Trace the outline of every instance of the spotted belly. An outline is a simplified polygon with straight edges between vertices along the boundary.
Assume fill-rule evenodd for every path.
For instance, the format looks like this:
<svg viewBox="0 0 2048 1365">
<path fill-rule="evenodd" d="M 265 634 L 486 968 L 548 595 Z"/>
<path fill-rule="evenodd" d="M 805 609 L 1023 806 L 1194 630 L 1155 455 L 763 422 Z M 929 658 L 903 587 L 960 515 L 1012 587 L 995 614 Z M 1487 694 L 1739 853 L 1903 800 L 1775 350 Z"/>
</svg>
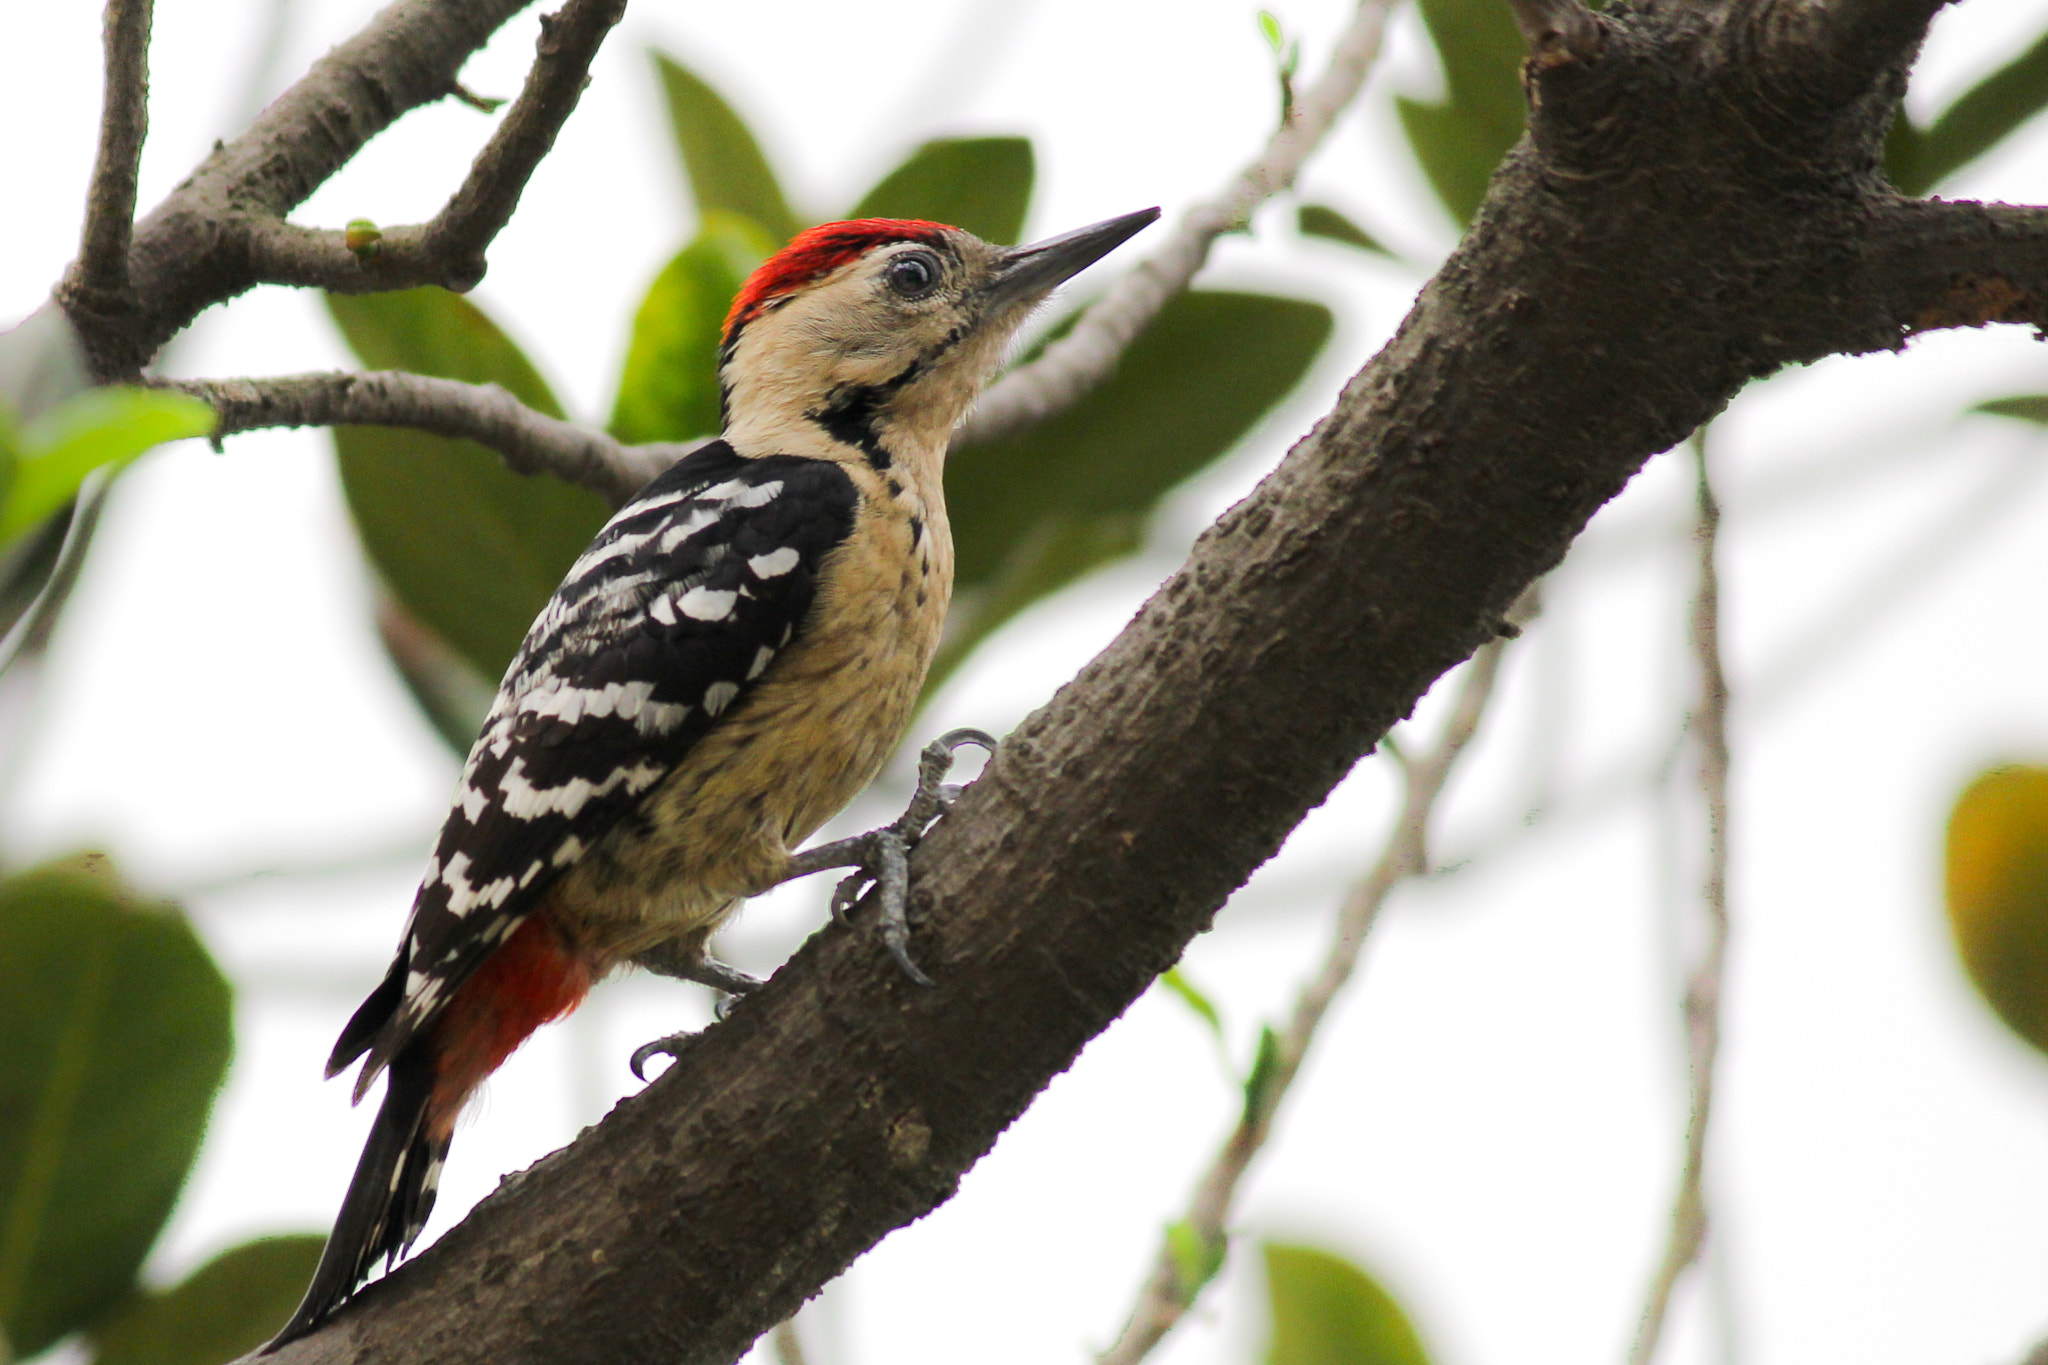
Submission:
<svg viewBox="0 0 2048 1365">
<path fill-rule="evenodd" d="M 778 883 L 791 852 L 872 782 L 901 742 L 935 651 L 950 589 L 950 554 L 936 564 L 929 526 L 883 527 L 914 542 L 908 556 L 856 539 L 836 552 L 822 578 L 813 626 L 781 654 L 757 687 L 618 825 L 593 846 L 564 878 L 550 911 L 569 933 L 605 948 L 600 970 L 671 939 L 695 947 L 748 897 Z"/>
</svg>

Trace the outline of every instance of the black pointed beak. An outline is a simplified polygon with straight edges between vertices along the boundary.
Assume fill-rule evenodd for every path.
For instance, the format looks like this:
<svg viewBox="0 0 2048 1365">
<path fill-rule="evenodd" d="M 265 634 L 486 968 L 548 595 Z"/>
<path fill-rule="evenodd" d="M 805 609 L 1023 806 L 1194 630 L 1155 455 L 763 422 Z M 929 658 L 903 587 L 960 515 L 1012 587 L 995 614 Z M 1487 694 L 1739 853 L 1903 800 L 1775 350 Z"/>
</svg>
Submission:
<svg viewBox="0 0 2048 1365">
<path fill-rule="evenodd" d="M 1007 249 L 999 260 L 996 273 L 987 287 L 990 305 L 996 306 L 1037 299 L 1100 259 L 1160 217 L 1160 209 L 1153 207 L 1122 215 L 1033 244 Z"/>
</svg>

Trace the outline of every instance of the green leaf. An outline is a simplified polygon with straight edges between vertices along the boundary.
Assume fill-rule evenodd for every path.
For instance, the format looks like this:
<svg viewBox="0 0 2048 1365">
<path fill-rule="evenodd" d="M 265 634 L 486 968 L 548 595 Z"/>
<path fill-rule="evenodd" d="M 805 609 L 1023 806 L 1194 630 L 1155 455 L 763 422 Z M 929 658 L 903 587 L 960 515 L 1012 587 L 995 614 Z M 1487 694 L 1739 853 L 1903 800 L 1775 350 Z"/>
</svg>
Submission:
<svg viewBox="0 0 2048 1365">
<path fill-rule="evenodd" d="M 1392 1296 L 1361 1268 L 1329 1252 L 1307 1246 L 1268 1243 L 1263 1246 L 1273 1330 L 1265 1365 L 1429 1365 L 1429 1356 L 1412 1324 Z"/>
<path fill-rule="evenodd" d="M 1219 1040 L 1223 1038 L 1223 1027 L 1219 1011 L 1207 995 L 1192 984 L 1177 966 L 1169 970 L 1160 977 L 1160 983 L 1205 1022 Z"/>
<path fill-rule="evenodd" d="M 930 140 L 875 185 L 846 216 L 853 218 L 875 217 L 920 219 L 956 225 L 990 242 L 1010 246 L 1020 239 L 1035 180 L 1035 157 L 1030 139 L 1019 137 Z"/>
<path fill-rule="evenodd" d="M 495 681 L 486 677 L 386 593 L 375 609 L 378 636 L 406 688 L 437 734 L 456 754 L 466 756 L 483 725 L 495 693 Z"/>
<path fill-rule="evenodd" d="M 724 319 L 732 300 L 751 271 L 775 249 L 765 232 L 752 222 L 715 210 L 705 213 L 700 235 L 670 261 L 650 287 L 637 313 L 610 424 L 611 433 L 625 442 L 680 441 L 716 433 L 721 428 L 717 369 Z"/>
<path fill-rule="evenodd" d="M 171 1209 L 198 1148 L 231 1052 L 230 987 L 175 906 L 137 903 L 117 882 L 101 857 L 54 863 L 0 883 L 0 1128 L 0 1330 L 23 1357 L 92 1322 L 129 1292 L 138 1268 Z"/>
<path fill-rule="evenodd" d="M 1396 105 L 1412 149 L 1439 199 L 1461 225 L 1469 223 L 1485 193 L 1492 171 L 1521 135 L 1526 115 L 1519 74 L 1526 47 L 1513 23 L 1509 7 L 1498 0 L 1420 0 L 1423 17 L 1442 64 L 1448 99 L 1438 105 L 1401 97 Z"/>
<path fill-rule="evenodd" d="M 1165 1233 L 1166 1248 L 1173 1263 L 1181 1302 L 1192 1303 L 1197 1294 L 1221 1269 L 1227 1256 L 1227 1239 L 1208 1239 L 1184 1219 L 1169 1225 Z"/>
<path fill-rule="evenodd" d="M 1017 436 L 955 451 L 946 470 L 947 500 L 957 554 L 955 616 L 926 686 L 929 692 L 990 633 L 1025 608 L 1092 570 L 1138 549 L 1146 521 L 1169 490 L 1231 449 L 1300 381 L 1331 333 L 1332 315 L 1320 304 L 1255 294 L 1195 291 L 1174 299 L 1128 349 L 1116 374 L 1062 413 Z"/>
<path fill-rule="evenodd" d="M 288 1320 L 315 1269 L 326 1239 L 318 1234 L 262 1238 L 223 1252 L 168 1292 L 139 1295 L 94 1333 L 93 1365 L 223 1365 L 264 1342 Z"/>
<path fill-rule="evenodd" d="M 1304 235 L 1316 236 L 1391 257 L 1395 254 L 1364 230 L 1338 211 L 1327 206 L 1315 204 L 1304 204 L 1297 208 L 1297 228 Z"/>
<path fill-rule="evenodd" d="M 1271 1088 L 1279 1063 L 1279 1037 L 1269 1025 L 1262 1026 L 1252 1065 L 1244 1083 L 1244 1110 L 1247 1115 L 1258 1115 L 1265 1110 Z"/>
<path fill-rule="evenodd" d="M 2048 105 L 2048 35 L 2043 35 L 2031 48 L 1963 94 L 1926 129 L 1912 125 L 1902 111 L 1896 118 L 1886 147 L 1886 170 L 1895 185 L 1905 193 L 1920 196 L 1991 149 Z"/>
<path fill-rule="evenodd" d="M 1260 29 L 1267 43 L 1277 57 L 1281 53 L 1283 46 L 1283 35 L 1281 26 L 1276 16 L 1269 11 L 1261 9 L 1257 16 Z"/>
<path fill-rule="evenodd" d="M 106 464 L 120 465 L 165 442 L 210 434 L 216 422 L 212 409 L 202 401 L 180 394 L 138 388 L 110 387 L 90 390 L 70 399 L 19 429 L 13 437 L 17 456 L 4 510 L 0 510 L 0 540 L 12 539 L 70 502 L 87 473 Z"/>
<path fill-rule="evenodd" d="M 1975 405 L 1971 411 L 2020 419 L 2040 425 L 2048 425 L 2048 395 L 2033 395 L 1994 400 Z"/>
<path fill-rule="evenodd" d="M 656 52 L 654 56 L 668 108 L 672 128 L 700 215 L 716 210 L 751 220 L 769 233 L 778 246 L 793 237 L 803 226 L 790 207 L 756 139 L 730 104 L 702 79 L 669 56 Z"/>
<path fill-rule="evenodd" d="M 598 496 L 547 476 L 527 477 L 509 472 L 496 454 L 477 444 L 396 428 L 344 427 L 335 429 L 344 491 L 364 547 L 389 588 L 411 613 L 489 679 L 500 677 L 529 626 L 567 569 L 609 515 Z M 399 369 L 477 383 L 497 382 L 530 406 L 559 417 L 561 409 L 529 361 L 490 319 L 465 299 L 438 288 L 358 296 L 327 296 L 328 309 L 355 354 L 371 369 Z"/>
</svg>

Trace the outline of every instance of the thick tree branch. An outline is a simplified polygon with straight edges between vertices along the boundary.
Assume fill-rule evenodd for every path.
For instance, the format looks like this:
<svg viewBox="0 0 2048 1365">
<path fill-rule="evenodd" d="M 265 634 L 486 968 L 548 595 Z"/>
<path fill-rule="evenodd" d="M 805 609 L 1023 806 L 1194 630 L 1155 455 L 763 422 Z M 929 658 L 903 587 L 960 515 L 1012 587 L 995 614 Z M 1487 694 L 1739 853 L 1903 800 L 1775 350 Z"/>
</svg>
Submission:
<svg viewBox="0 0 2048 1365">
<path fill-rule="evenodd" d="M 1962 201 L 1914 200 L 1894 202 L 1872 223 L 1867 248 L 1872 266 L 1872 305 L 1887 309 L 1904 336 L 1944 328 L 2002 322 L 2048 328 L 2048 208 Z"/>
<path fill-rule="evenodd" d="M 1601 40 L 1601 30 L 1598 19 L 1581 0 L 1508 0 L 1517 26 L 1529 47 L 1532 59 L 1543 66 L 1570 60 L 1589 60 L 1597 56 Z"/>
<path fill-rule="evenodd" d="M 913 949 L 938 988 L 905 982 L 865 919 L 823 930 L 658 1078 L 572 1146 L 515 1179 L 426 1252 L 270 1361 L 727 1363 L 881 1237 L 937 1206 L 1041 1088 L 1181 954 L 1229 896 L 1437 677 L 1489 639 L 1508 607 L 1647 460 L 1704 422 L 1754 376 L 1825 355 L 1900 348 L 1915 314 L 1954 292 L 1957 276 L 1900 259 L 1889 247 L 1912 214 L 1871 173 L 1889 108 L 1875 95 L 1790 121 L 1775 86 L 1727 65 L 1717 8 L 1659 5 L 1605 11 L 1599 60 L 1529 65 L 1532 136 L 1508 156 L 1471 231 L 1388 344 L 1258 490 L 1224 516 L 1117 640 L 1013 736 L 913 858 Z M 1983 250 L 2023 294 L 2042 281 L 2024 270 L 2044 234 L 1996 214 Z M 1963 276 L 1979 264 L 1956 242 L 1948 264 Z"/>
<path fill-rule="evenodd" d="M 57 291 L 101 380 L 133 379 L 159 347 L 205 309 L 267 280 L 359 291 L 430 283 L 466 288 L 480 278 L 482 250 L 504 222 L 531 172 L 576 101 L 598 44 L 623 10 L 624 0 L 570 0 L 543 33 L 539 55 L 523 93 L 451 202 L 430 224 L 388 231 L 374 252 L 349 253 L 341 235 L 288 226 L 283 217 L 354 156 L 367 141 L 409 110 L 453 93 L 462 63 L 529 0 L 396 0 L 353 38 L 330 52 L 261 115 L 246 133 L 219 148 L 137 227 L 128 256 L 129 306 L 111 311 L 68 282 Z"/>
<path fill-rule="evenodd" d="M 1825 88 L 1849 96 L 1869 87 L 1888 69 L 1897 67 L 1913 58 L 1934 16 L 1953 0 L 1748 0 L 1776 31 L 1781 48 L 1780 60 L 1788 71 L 1810 63 L 1830 78 Z"/>
<path fill-rule="evenodd" d="M 89 190 L 80 253 L 74 269 L 76 286 L 117 307 L 128 291 L 127 256 L 134 219 L 140 156 L 147 131 L 148 55 L 152 15 L 152 0 L 109 0 L 104 17 L 104 100 L 96 162 Z"/>
<path fill-rule="evenodd" d="M 1068 407 L 1112 374 L 1128 345 L 1201 270 L 1217 237 L 1244 223 L 1259 204 L 1292 185 L 1304 163 L 1357 94 L 1378 51 L 1391 0 L 1360 0 L 1358 11 L 1337 44 L 1326 73 L 1296 101 L 1292 118 L 1282 123 L 1259 156 L 1216 199 L 1190 208 L 1161 247 L 1123 275 L 1084 313 L 1072 330 L 1032 361 L 1008 373 L 988 390 L 955 438 L 956 446 L 996 440 L 1031 426 Z"/>
<path fill-rule="evenodd" d="M 680 443 L 626 446 L 601 431 L 553 418 L 526 406 L 497 384 L 478 385 L 396 371 L 333 372 L 260 379 L 173 381 L 161 385 L 207 401 L 217 413 L 214 441 L 251 430 L 281 427 L 366 425 L 406 427 L 478 442 L 500 454 L 511 469 L 524 474 L 546 473 L 590 489 L 617 506 L 692 447 Z"/>
<path fill-rule="evenodd" d="M 1217 1266 L 1222 1264 L 1228 1240 L 1228 1222 L 1238 1188 L 1270 1136 L 1280 1105 L 1297 1077 L 1326 1012 L 1354 974 L 1365 941 L 1388 897 L 1400 883 L 1428 872 L 1428 827 L 1452 767 L 1475 735 L 1493 693 L 1504 640 L 1496 640 L 1479 649 L 1465 673 L 1450 717 L 1434 745 L 1414 760 L 1403 762 L 1404 801 L 1378 861 L 1349 891 L 1340 907 L 1332 942 L 1315 976 L 1299 993 L 1284 1031 L 1277 1034 L 1265 1083 L 1248 1091 L 1239 1121 L 1200 1178 L 1186 1214 L 1179 1224 Z M 1183 1318 L 1205 1285 L 1187 1282 L 1184 1258 L 1171 1243 L 1162 1246 L 1124 1329 L 1112 1348 L 1098 1358 L 1098 1365 L 1138 1365 Z"/>
</svg>

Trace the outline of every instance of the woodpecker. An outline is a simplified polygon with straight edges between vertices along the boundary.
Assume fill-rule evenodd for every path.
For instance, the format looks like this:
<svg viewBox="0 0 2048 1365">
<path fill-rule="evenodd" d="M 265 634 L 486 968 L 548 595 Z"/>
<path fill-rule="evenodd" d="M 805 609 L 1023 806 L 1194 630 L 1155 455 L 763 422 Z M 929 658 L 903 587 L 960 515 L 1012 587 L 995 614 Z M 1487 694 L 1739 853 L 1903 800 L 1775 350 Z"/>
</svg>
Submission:
<svg viewBox="0 0 2048 1365">
<path fill-rule="evenodd" d="M 911 811 L 885 830 L 799 855 L 791 852 L 871 781 L 902 738 L 934 652 L 950 596 L 954 558 L 940 475 L 951 432 L 995 370 L 1018 325 L 1054 288 L 1158 218 L 1149 208 L 1022 248 L 997 248 L 958 228 L 924 221 L 871 219 L 823 224 L 801 234 L 751 276 L 730 306 L 719 358 L 723 432 L 649 483 L 599 531 L 528 631 L 473 746 L 390 970 L 346 1025 L 326 1066 L 330 1078 L 363 1057 L 354 1099 L 385 1074 L 385 1096 L 310 1288 L 270 1350 L 314 1329 L 383 1261 L 402 1258 L 428 1219 L 457 1116 L 476 1087 L 536 1028 L 573 1010 L 596 982 L 628 962 L 736 992 L 754 983 L 706 954 L 707 937 L 749 896 L 822 867 L 862 865 L 833 898 L 836 913 L 864 877 L 879 886 L 885 942 L 913 977 L 902 920 L 903 852 L 947 799 L 937 783 L 958 743 L 994 741 L 958 731 L 928 749 Z"/>
</svg>

